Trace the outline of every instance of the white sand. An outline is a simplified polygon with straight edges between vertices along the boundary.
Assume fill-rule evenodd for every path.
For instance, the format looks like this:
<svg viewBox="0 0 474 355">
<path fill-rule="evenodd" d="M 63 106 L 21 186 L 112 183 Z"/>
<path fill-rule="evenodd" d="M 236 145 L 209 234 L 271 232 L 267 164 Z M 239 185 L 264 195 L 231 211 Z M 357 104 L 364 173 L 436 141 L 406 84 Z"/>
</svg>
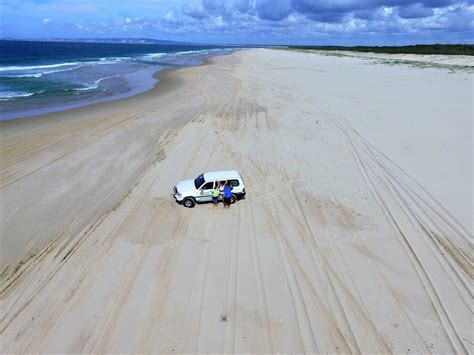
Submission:
<svg viewBox="0 0 474 355">
<path fill-rule="evenodd" d="M 472 300 L 469 289 L 472 275 L 472 73 L 402 66 L 370 65 L 360 59 L 275 50 L 249 50 L 216 59 L 213 65 L 176 71 L 173 75 L 184 87 L 175 88 L 172 96 L 150 94 L 130 101 L 101 107 L 128 122 L 114 134 L 132 133 L 127 143 L 146 142 L 151 152 L 165 149 L 158 159 L 104 154 L 121 148 L 122 142 L 105 131 L 97 141 L 107 145 L 90 155 L 100 167 L 114 159 L 120 167 L 113 175 L 125 180 L 141 162 L 148 168 L 130 193 L 112 210 L 94 219 L 94 224 L 82 232 L 59 238 L 1 282 L 1 352 L 336 352 L 472 352 Z M 176 182 L 207 170 L 238 168 L 246 182 L 248 197 L 226 210 L 203 204 L 189 210 L 174 203 L 169 193 Z M 64 196 L 55 197 L 49 211 L 42 212 L 34 188 L 19 201 L 11 197 L 8 208 L 18 219 L 2 219 L 8 234 L 2 233 L 2 242 L 29 253 L 24 236 L 15 244 L 16 235 L 35 235 L 33 226 L 19 221 L 43 213 L 41 219 L 60 226 Z M 99 209 L 95 203 L 104 197 L 98 182 L 95 198 L 88 193 L 72 198 L 80 213 Z M 13 197 L 29 187 L 24 176 L 9 185 Z M 90 176 L 95 167 L 80 169 L 69 168 L 69 178 Z M 190 122 L 165 134 L 160 122 L 186 121 Z M 97 111 L 79 111 L 78 121 L 97 116 Z M 58 157 L 58 167 L 77 162 L 77 158 Z M 41 154 L 44 160 L 57 151 L 47 146 Z M 66 128 L 70 123 L 67 113 L 57 119 Z M 130 183 L 113 180 L 118 190 Z M 45 168 L 41 168 L 28 176 L 39 176 Z M 11 141 L 21 133 L 12 129 Z M 149 131 L 157 133 L 155 140 L 149 139 Z M 131 116 L 139 127 L 129 126 Z M 133 135 L 142 130 L 143 139 Z M 39 212 L 25 208 L 28 203 Z"/>
</svg>

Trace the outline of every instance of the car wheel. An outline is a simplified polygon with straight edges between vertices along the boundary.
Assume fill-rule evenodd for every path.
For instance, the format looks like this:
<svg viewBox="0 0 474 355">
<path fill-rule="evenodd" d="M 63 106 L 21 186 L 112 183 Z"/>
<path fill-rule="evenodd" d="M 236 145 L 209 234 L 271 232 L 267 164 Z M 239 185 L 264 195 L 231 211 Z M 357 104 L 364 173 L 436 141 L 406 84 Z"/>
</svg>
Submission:
<svg viewBox="0 0 474 355">
<path fill-rule="evenodd" d="M 232 194 L 230 202 L 231 202 L 231 204 L 235 203 L 237 200 L 237 199 L 236 195 Z"/>
<path fill-rule="evenodd" d="M 191 198 L 186 198 L 185 200 L 184 198 L 183 205 L 188 208 L 193 208 L 195 205 L 195 201 Z"/>
</svg>

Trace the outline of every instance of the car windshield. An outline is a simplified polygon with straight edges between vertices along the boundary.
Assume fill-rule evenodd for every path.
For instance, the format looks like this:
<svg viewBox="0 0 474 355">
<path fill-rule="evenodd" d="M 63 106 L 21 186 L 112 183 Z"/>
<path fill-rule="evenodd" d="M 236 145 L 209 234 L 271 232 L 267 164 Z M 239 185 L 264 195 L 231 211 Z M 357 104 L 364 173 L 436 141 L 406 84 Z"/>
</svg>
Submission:
<svg viewBox="0 0 474 355">
<path fill-rule="evenodd" d="M 205 181 L 203 175 L 204 174 L 199 175 L 194 181 L 194 182 L 196 189 L 197 189 L 202 186 Z"/>
</svg>

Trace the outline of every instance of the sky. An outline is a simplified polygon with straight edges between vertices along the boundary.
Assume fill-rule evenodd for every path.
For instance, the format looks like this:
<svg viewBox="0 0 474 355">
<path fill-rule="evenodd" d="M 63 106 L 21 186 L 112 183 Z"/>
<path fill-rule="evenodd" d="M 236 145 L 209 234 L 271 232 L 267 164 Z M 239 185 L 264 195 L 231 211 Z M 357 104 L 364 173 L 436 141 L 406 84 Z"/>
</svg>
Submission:
<svg viewBox="0 0 474 355">
<path fill-rule="evenodd" d="M 474 43 L 474 0 L 265 0 L 42 0 L 0 0 L 0 37 L 24 39 L 45 38 L 147 38 L 204 43 L 239 44 L 385 45 L 398 45 L 422 43 Z"/>
</svg>

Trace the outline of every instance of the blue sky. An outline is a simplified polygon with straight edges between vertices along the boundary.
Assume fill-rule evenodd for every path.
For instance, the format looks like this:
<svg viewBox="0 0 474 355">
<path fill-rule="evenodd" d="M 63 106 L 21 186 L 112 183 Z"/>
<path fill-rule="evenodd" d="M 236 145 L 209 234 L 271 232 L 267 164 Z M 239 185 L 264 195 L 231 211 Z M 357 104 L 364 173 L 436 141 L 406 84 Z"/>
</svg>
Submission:
<svg viewBox="0 0 474 355">
<path fill-rule="evenodd" d="M 474 0 L 420 0 L 416 1 L 404 0 L 180 0 L 173 1 L 156 0 L 0 0 L 0 37 L 29 38 L 143 37 L 161 39 L 210 43 L 300 44 L 379 45 L 422 43 L 474 43 Z"/>
</svg>

